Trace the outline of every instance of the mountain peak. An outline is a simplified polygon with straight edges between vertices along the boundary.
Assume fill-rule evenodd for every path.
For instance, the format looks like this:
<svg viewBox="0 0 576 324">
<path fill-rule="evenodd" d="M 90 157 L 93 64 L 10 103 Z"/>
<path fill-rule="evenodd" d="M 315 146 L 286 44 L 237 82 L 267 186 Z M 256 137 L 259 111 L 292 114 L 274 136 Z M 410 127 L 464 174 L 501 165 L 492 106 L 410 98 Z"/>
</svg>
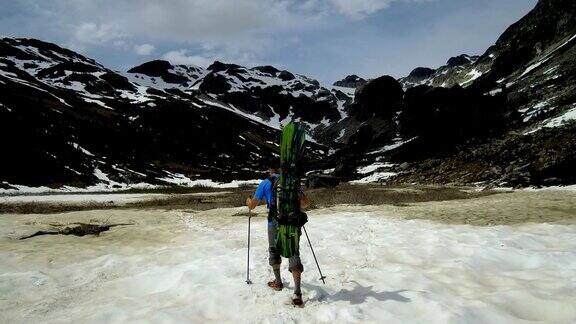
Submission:
<svg viewBox="0 0 576 324">
<path fill-rule="evenodd" d="M 364 79 L 354 74 L 346 76 L 344 79 L 334 82 L 333 85 L 336 86 L 350 88 L 356 88 L 367 83 L 368 82 Z"/>
<path fill-rule="evenodd" d="M 259 66 L 251 68 L 251 70 L 255 70 L 266 74 L 272 75 L 276 76 L 275 75 L 281 71 L 272 66 L 268 65 L 265 66 Z"/>
<path fill-rule="evenodd" d="M 144 74 L 150 76 L 160 77 L 168 70 L 172 69 L 174 66 L 170 62 L 163 60 L 154 60 L 142 64 L 133 68 L 128 71 L 128 73 L 137 73 Z"/>
<path fill-rule="evenodd" d="M 417 78 L 427 78 L 431 76 L 435 73 L 436 70 L 430 68 L 424 67 L 418 67 L 411 71 L 411 72 L 408 77 Z"/>
<path fill-rule="evenodd" d="M 461 55 L 453 57 L 452 57 L 448 60 L 446 64 L 450 67 L 462 66 L 463 65 L 474 62 L 475 61 L 474 57 L 472 57 L 469 55 L 465 54 L 461 54 Z"/>
<path fill-rule="evenodd" d="M 227 70 L 231 68 L 233 69 L 242 67 L 240 65 L 228 63 L 224 63 L 219 61 L 215 61 L 206 69 L 213 72 L 219 72 Z"/>
</svg>

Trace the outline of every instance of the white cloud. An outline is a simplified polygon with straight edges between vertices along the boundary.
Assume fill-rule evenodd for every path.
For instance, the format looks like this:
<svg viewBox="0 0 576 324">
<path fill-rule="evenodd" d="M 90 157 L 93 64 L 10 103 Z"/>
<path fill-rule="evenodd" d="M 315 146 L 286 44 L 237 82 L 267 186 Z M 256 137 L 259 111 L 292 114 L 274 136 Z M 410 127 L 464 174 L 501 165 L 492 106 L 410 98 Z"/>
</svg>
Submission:
<svg viewBox="0 0 576 324">
<path fill-rule="evenodd" d="M 206 68 L 207 67 L 217 60 L 229 63 L 233 63 L 251 67 L 265 64 L 252 52 L 234 51 L 224 48 L 210 48 L 209 50 L 203 49 L 194 52 L 186 49 L 181 49 L 167 52 L 161 57 L 173 64 L 193 65 Z"/>
<path fill-rule="evenodd" d="M 137 55 L 146 56 L 152 54 L 156 49 L 154 45 L 150 44 L 144 44 L 140 45 L 135 45 L 134 47 L 134 51 Z"/>
<path fill-rule="evenodd" d="M 127 11 L 122 11 L 122 15 L 109 17 L 116 23 L 122 25 L 124 30 L 132 34 L 156 38 L 166 41 L 191 42 L 209 41 L 222 43 L 242 39 L 251 39 L 263 34 L 267 34 L 307 25 L 305 12 L 296 12 L 292 9 L 297 0 L 234 0 L 173 0 L 169 2 L 161 2 L 154 0 L 117 0 L 131 9 Z"/>
<path fill-rule="evenodd" d="M 213 57 L 208 57 L 200 55 L 189 55 L 189 50 L 180 49 L 182 50 L 171 51 L 163 55 L 163 59 L 164 59 L 174 64 L 193 65 L 203 67 L 207 67 L 216 59 Z"/>
<path fill-rule="evenodd" d="M 362 19 L 375 13 L 385 9 L 389 7 L 393 2 L 419 2 L 436 1 L 434 0 L 328 0 L 335 9 L 340 13 L 353 19 Z"/>
<path fill-rule="evenodd" d="M 386 8 L 396 0 L 330 0 L 330 1 L 332 4 L 340 13 L 355 19 L 360 19 Z"/>
<path fill-rule="evenodd" d="M 75 49 L 86 49 L 96 46 L 112 46 L 141 55 L 153 54 L 154 50 L 135 41 L 140 40 L 153 43 L 160 47 L 167 43 L 174 43 L 183 48 L 215 47 L 227 52 L 224 56 L 239 57 L 260 56 L 277 48 L 279 35 L 293 35 L 326 28 L 333 16 L 338 13 L 346 17 L 357 19 L 374 13 L 386 7 L 391 1 L 419 1 L 417 0 L 172 0 L 168 1 L 146 0 L 45 0 L 34 5 L 38 20 L 32 22 L 70 34 L 68 44 Z M 24 6 L 29 0 L 14 0 L 22 1 Z"/>
<path fill-rule="evenodd" d="M 74 40 L 80 43 L 96 45 L 108 43 L 108 42 L 120 39 L 126 36 L 124 33 L 118 30 L 113 25 L 109 24 L 83 23 L 77 26 L 74 35 Z"/>
<path fill-rule="evenodd" d="M 174 0 L 168 1 L 146 0 L 102 0 L 98 1 L 80 0 L 46 0 L 35 4 L 36 11 L 43 14 L 37 16 L 47 25 L 69 28 L 75 41 L 87 44 L 102 44 L 114 39 L 128 36 L 152 39 L 158 41 L 192 43 L 215 42 L 221 44 L 233 42 L 236 47 L 258 38 L 269 37 L 282 32 L 294 32 L 308 30 L 322 24 L 334 10 L 347 15 L 354 15 L 372 13 L 381 6 L 382 2 L 387 3 L 392 0 L 233 0 Z"/>
</svg>

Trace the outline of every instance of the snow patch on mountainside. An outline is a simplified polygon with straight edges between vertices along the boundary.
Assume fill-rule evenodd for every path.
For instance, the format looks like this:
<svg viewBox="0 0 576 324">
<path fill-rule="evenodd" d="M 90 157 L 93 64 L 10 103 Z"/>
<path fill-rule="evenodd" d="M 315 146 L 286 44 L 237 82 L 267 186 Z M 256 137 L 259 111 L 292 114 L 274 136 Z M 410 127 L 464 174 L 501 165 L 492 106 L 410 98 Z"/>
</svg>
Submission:
<svg viewBox="0 0 576 324">
<path fill-rule="evenodd" d="M 224 109 L 234 113 L 254 122 L 267 126 L 274 129 L 280 130 L 281 126 L 279 122 L 279 116 L 270 120 L 266 120 L 260 117 L 243 111 L 237 108 L 232 105 L 227 105 L 221 102 L 204 97 L 199 97 L 199 100 L 208 105 Z"/>
<path fill-rule="evenodd" d="M 225 188 L 236 188 L 240 186 L 249 185 L 255 185 L 259 184 L 262 180 L 234 180 L 228 183 L 216 182 L 212 180 L 208 179 L 201 179 L 193 180 L 181 174 L 173 173 L 169 173 L 169 177 L 159 178 L 157 179 L 171 184 L 186 187 L 202 187 Z"/>
<path fill-rule="evenodd" d="M 574 35 L 558 46 L 553 49 L 537 61 L 532 64 L 526 68 L 524 72 L 520 75 L 520 79 L 526 75 L 535 70 L 551 59 L 556 52 L 561 49 L 575 39 L 576 39 L 576 35 Z"/>
<path fill-rule="evenodd" d="M 113 180 L 104 172 L 96 167 L 93 172 L 95 177 L 99 180 L 99 183 L 82 188 L 70 186 L 64 186 L 57 188 L 50 188 L 45 186 L 33 187 L 23 185 L 13 184 L 6 182 L 2 182 L 3 186 L 12 188 L 4 189 L 0 188 L 0 194 L 7 195 L 32 194 L 59 193 L 94 192 L 109 192 L 122 191 L 132 189 L 151 189 L 162 188 L 168 186 L 199 187 L 222 188 L 236 188 L 242 186 L 259 184 L 261 180 L 235 180 L 228 182 L 219 182 L 208 179 L 192 179 L 182 174 L 165 171 L 166 176 L 157 178 L 157 180 L 164 182 L 166 185 L 151 184 L 142 182 L 129 184 L 117 182 Z M 123 173 L 133 173 L 146 178 L 146 174 L 113 165 L 114 169 Z"/>
<path fill-rule="evenodd" d="M 518 110 L 524 117 L 523 121 L 526 122 L 530 120 L 536 115 L 543 113 L 548 112 L 556 108 L 557 107 L 551 103 L 558 97 L 554 96 L 540 102 L 533 106 L 529 106 Z"/>
<path fill-rule="evenodd" d="M 136 85 L 137 92 L 133 92 L 125 90 L 119 90 L 121 98 L 127 98 L 130 102 L 135 103 L 145 103 L 150 101 L 154 98 L 150 96 L 147 93 L 147 91 L 148 87 L 140 85 Z M 150 103 L 148 104 L 152 104 L 154 103 Z"/>
<path fill-rule="evenodd" d="M 377 182 L 384 181 L 397 175 L 397 173 L 393 172 L 375 172 L 365 177 L 358 180 L 355 180 L 349 182 L 352 184 L 362 184 L 373 183 Z"/>
<path fill-rule="evenodd" d="M 67 143 L 76 149 L 89 156 L 94 156 L 94 154 L 93 154 L 79 145 L 79 144 L 73 142 L 69 142 Z"/>
<path fill-rule="evenodd" d="M 377 162 L 370 165 L 359 168 L 357 171 L 360 174 L 366 174 L 374 171 L 380 168 L 382 168 L 391 167 L 395 165 L 391 163 Z"/>
<path fill-rule="evenodd" d="M 559 116 L 548 119 L 542 122 L 535 128 L 524 133 L 526 135 L 534 133 L 544 128 L 552 128 L 559 127 L 565 124 L 570 121 L 576 120 L 576 104 L 573 104 L 570 109 L 563 113 Z"/>
<path fill-rule="evenodd" d="M 478 69 L 473 69 L 473 70 L 467 73 L 466 76 L 467 77 L 468 77 L 465 81 L 461 82 L 462 87 L 463 86 L 468 84 L 479 78 L 479 77 L 483 75 L 483 73 L 482 72 L 477 70 Z"/>
<path fill-rule="evenodd" d="M 386 145 L 380 149 L 373 151 L 372 151 L 367 154 L 379 154 L 387 152 L 395 149 L 416 139 L 416 137 L 411 138 L 406 140 L 402 140 L 401 138 L 396 138 L 394 143 L 392 144 Z"/>
</svg>

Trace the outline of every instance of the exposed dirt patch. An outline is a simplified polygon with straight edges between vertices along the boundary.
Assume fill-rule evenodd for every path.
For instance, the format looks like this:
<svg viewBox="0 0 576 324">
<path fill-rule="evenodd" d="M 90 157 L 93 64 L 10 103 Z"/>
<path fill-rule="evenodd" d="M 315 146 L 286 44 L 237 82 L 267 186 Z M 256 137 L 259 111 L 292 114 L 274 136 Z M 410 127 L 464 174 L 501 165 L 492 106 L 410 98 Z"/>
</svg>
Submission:
<svg viewBox="0 0 576 324">
<path fill-rule="evenodd" d="M 312 202 L 311 209 L 334 206 L 340 204 L 363 205 L 387 205 L 404 206 L 410 203 L 437 201 L 444 201 L 460 199 L 469 199 L 495 194 L 495 191 L 472 192 L 463 187 L 415 186 L 402 185 L 392 186 L 368 185 L 351 185 L 345 184 L 332 189 L 314 189 L 306 192 Z"/>
<path fill-rule="evenodd" d="M 494 191 L 470 192 L 467 187 L 411 186 L 407 185 L 385 186 L 367 184 L 363 185 L 355 185 L 343 184 L 338 187 L 304 190 L 313 203 L 309 209 L 313 209 L 343 204 L 372 205 L 388 205 L 403 206 L 410 203 L 474 198 L 494 194 Z M 25 214 L 50 214 L 66 212 L 101 209 L 105 210 L 112 209 L 152 209 L 175 210 L 194 210 L 198 211 L 219 208 L 244 207 L 246 198 L 254 192 L 254 188 L 241 188 L 229 189 L 225 192 L 189 193 L 175 194 L 133 202 L 129 202 L 121 205 L 108 202 L 79 204 L 35 202 L 0 203 L 0 213 Z"/>
<path fill-rule="evenodd" d="M 4 213 L 9 214 L 51 214 L 76 211 L 93 210 L 126 209 L 157 208 L 169 210 L 178 209 L 204 210 L 225 207 L 238 207 L 243 205 L 246 197 L 254 191 L 254 188 L 248 187 L 229 189 L 225 191 L 219 190 L 210 190 L 202 191 L 196 190 L 190 191 L 184 190 L 180 193 L 176 193 L 160 197 L 144 199 L 140 201 L 124 203 L 120 204 L 113 201 L 101 202 L 94 202 L 90 201 L 90 195 L 86 194 L 86 202 L 82 203 L 76 202 L 57 202 L 59 203 L 29 201 L 0 203 L 0 214 Z"/>
<path fill-rule="evenodd" d="M 0 213 L 11 214 L 51 214 L 67 212 L 87 210 L 106 209 L 113 209 L 119 207 L 112 204 L 104 203 L 71 204 L 66 204 L 60 203 L 56 204 L 50 203 L 26 202 L 19 203 L 0 203 Z"/>
</svg>

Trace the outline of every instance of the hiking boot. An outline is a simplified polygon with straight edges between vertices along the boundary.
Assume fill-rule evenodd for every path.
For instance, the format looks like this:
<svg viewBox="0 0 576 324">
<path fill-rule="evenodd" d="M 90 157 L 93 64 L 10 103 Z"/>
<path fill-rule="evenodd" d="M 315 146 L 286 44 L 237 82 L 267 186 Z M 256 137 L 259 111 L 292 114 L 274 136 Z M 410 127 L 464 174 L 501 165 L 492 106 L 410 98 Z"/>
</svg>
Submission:
<svg viewBox="0 0 576 324">
<path fill-rule="evenodd" d="M 294 293 L 292 299 L 292 301 L 293 305 L 301 307 L 303 306 L 302 294 L 300 293 Z"/>
<path fill-rule="evenodd" d="M 281 291 L 284 287 L 282 282 L 278 282 L 275 280 L 268 282 L 268 287 L 269 287 L 277 291 Z"/>
</svg>

